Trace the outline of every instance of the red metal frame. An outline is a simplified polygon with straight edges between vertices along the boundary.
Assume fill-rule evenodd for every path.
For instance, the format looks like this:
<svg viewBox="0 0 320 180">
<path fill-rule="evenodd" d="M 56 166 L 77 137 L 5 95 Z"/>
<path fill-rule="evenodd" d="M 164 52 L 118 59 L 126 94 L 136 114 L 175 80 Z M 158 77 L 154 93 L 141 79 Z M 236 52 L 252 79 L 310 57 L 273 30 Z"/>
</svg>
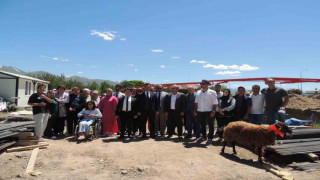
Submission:
<svg viewBox="0 0 320 180">
<path fill-rule="evenodd" d="M 281 84 L 298 83 L 305 83 L 309 82 L 314 83 L 320 83 L 320 79 L 299 78 L 286 78 L 276 77 L 272 77 L 276 82 Z M 220 84 L 225 83 L 231 82 L 248 81 L 264 81 L 266 84 L 266 82 L 268 78 L 245 78 L 241 79 L 231 79 L 213 80 L 209 80 L 209 82 L 214 83 Z M 175 85 L 173 84 L 180 85 L 185 85 L 200 84 L 200 82 L 190 82 L 186 83 L 175 83 L 161 84 L 165 87 Z"/>
</svg>

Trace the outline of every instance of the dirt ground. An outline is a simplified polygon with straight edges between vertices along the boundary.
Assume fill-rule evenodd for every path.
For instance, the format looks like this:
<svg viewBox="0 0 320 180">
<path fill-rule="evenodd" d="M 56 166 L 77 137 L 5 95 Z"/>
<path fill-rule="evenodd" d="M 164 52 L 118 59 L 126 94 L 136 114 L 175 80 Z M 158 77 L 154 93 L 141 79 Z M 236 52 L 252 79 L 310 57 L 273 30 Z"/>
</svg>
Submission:
<svg viewBox="0 0 320 180">
<path fill-rule="evenodd" d="M 38 154 L 35 166 L 34 171 L 43 173 L 38 176 L 23 175 L 32 151 L 4 153 L 0 156 L 0 179 L 67 179 L 75 179 L 79 180 L 86 179 L 173 179 L 243 179 L 279 179 L 278 177 L 265 170 L 261 164 L 257 162 L 257 156 L 243 148 L 237 147 L 238 155 L 233 155 L 230 147 L 226 149 L 226 155 L 220 155 L 221 146 L 215 142 L 211 145 L 206 145 L 205 142 L 198 144 L 194 141 L 194 138 L 190 140 L 166 139 L 155 140 L 151 139 L 143 140 L 139 139 L 133 140 L 119 140 L 115 137 L 107 137 L 77 144 L 73 139 L 69 138 L 57 140 L 46 140 L 50 144 L 48 149 L 41 149 Z M 294 171 L 288 168 L 284 169 L 279 168 L 293 174 L 294 179 L 319 179 L 320 172 L 309 173 L 301 171 Z"/>
<path fill-rule="evenodd" d="M 296 109 L 304 110 L 307 109 L 319 109 L 320 107 L 320 94 L 309 96 L 304 96 L 296 94 L 289 94 L 289 103 L 287 107 L 287 108 Z"/>
</svg>

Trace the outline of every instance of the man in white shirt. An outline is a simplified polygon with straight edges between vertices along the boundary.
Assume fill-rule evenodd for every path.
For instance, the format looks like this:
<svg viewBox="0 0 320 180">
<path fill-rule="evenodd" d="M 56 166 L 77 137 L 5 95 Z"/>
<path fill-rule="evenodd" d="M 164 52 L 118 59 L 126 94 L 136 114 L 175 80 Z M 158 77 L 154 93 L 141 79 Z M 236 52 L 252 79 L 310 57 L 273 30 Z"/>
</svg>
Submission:
<svg viewBox="0 0 320 180">
<path fill-rule="evenodd" d="M 124 135 L 127 127 L 128 130 L 128 137 L 131 138 L 132 138 L 133 119 L 135 119 L 137 118 L 137 114 L 136 99 L 131 96 L 132 90 L 133 89 L 127 88 L 126 88 L 125 92 L 125 96 L 123 96 L 119 99 L 115 113 L 117 118 L 119 118 L 121 122 L 120 137 L 118 138 L 123 139 L 124 137 Z"/>
<path fill-rule="evenodd" d="M 253 85 L 252 88 L 252 94 L 250 94 L 249 99 L 249 106 L 250 112 L 248 120 L 249 124 L 250 123 L 261 125 L 262 123 L 263 118 L 264 114 L 264 107 L 265 95 L 260 92 L 260 86 L 258 85 Z"/>
<path fill-rule="evenodd" d="M 201 90 L 197 91 L 197 94 L 195 100 L 194 114 L 196 115 L 198 119 L 197 120 L 201 122 L 201 124 L 202 140 L 200 137 L 200 133 L 197 134 L 197 141 L 206 140 L 207 138 L 206 129 L 207 123 L 209 127 L 209 131 L 207 144 L 211 144 L 212 142 L 214 130 L 214 123 L 213 123 L 215 115 L 216 109 L 217 104 L 218 104 L 216 92 L 208 88 L 210 84 L 208 80 L 201 80 L 203 81 L 199 84 L 201 85 Z"/>
<path fill-rule="evenodd" d="M 215 91 L 217 95 L 217 99 L 223 96 L 223 92 L 221 90 L 221 85 L 220 84 L 216 84 L 215 87 Z"/>
<path fill-rule="evenodd" d="M 168 117 L 168 138 L 171 138 L 174 132 L 175 128 L 176 127 L 177 127 L 178 133 L 178 138 L 181 139 L 182 137 L 182 117 L 184 116 L 185 108 L 185 97 L 183 93 L 178 92 L 179 87 L 176 85 L 172 85 L 171 88 L 171 93 L 166 96 L 164 106 L 165 116 Z"/>
</svg>

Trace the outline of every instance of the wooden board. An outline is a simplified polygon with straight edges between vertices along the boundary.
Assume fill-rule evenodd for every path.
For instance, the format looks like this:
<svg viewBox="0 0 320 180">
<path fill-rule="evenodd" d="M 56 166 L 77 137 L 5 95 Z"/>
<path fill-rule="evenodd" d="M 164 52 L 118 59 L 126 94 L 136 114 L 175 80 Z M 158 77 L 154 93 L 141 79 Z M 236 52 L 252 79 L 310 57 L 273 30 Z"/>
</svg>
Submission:
<svg viewBox="0 0 320 180">
<path fill-rule="evenodd" d="M 19 147 L 8 149 L 7 148 L 7 153 L 12 152 L 27 150 L 32 150 L 30 149 L 45 147 L 49 146 L 49 144 L 47 143 L 43 143 L 38 145 L 33 145 L 29 146 Z"/>
<path fill-rule="evenodd" d="M 37 155 L 39 151 L 39 148 L 37 148 L 33 149 L 33 150 L 30 158 L 26 169 L 25 174 L 29 174 L 29 173 L 33 172 L 33 170 L 35 163 Z"/>
</svg>

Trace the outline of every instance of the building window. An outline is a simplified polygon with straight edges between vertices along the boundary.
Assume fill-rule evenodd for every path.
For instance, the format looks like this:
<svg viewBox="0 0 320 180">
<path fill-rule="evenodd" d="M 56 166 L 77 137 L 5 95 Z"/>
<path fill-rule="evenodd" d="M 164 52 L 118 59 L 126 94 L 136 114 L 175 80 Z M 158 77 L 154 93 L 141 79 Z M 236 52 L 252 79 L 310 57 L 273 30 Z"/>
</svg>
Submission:
<svg viewBox="0 0 320 180">
<path fill-rule="evenodd" d="M 29 96 L 31 93 L 31 89 L 32 85 L 31 87 L 31 82 L 29 82 L 29 88 L 28 91 L 29 89 L 28 94 Z"/>
<path fill-rule="evenodd" d="M 25 85 L 25 95 L 28 95 L 28 86 L 29 84 L 26 80 Z"/>
</svg>

